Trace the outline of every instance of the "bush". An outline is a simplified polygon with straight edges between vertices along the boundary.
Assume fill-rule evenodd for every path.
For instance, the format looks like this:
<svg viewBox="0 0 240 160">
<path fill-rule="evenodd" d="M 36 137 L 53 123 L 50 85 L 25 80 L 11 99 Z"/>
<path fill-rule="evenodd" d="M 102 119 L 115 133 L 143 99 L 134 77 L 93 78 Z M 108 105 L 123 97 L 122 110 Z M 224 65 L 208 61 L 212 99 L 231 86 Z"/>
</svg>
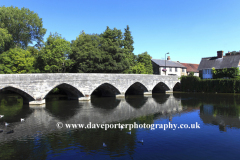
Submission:
<svg viewBox="0 0 240 160">
<path fill-rule="evenodd" d="M 212 68 L 213 78 L 213 79 L 224 78 L 224 77 L 233 78 L 237 76 L 239 76 L 239 68 L 237 67 L 234 67 L 230 68 L 218 69 Z"/>
<path fill-rule="evenodd" d="M 194 77 L 188 76 L 183 76 L 179 79 L 181 79 L 181 87 L 182 91 L 189 92 L 211 92 L 216 93 L 214 92 L 223 93 L 240 93 L 240 80 L 238 79 L 204 79 L 202 80 L 198 77 L 192 76 Z"/>
</svg>

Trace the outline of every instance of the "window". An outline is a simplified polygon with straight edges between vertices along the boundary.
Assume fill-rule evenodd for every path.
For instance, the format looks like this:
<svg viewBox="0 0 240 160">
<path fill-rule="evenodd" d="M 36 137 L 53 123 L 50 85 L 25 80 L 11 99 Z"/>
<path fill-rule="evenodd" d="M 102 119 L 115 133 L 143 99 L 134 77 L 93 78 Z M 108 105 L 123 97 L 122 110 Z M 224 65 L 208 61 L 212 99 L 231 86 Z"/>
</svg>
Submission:
<svg viewBox="0 0 240 160">
<path fill-rule="evenodd" d="M 177 72 L 177 68 L 175 68 L 175 72 Z"/>
<path fill-rule="evenodd" d="M 182 72 L 184 72 L 184 68 L 183 67 Z"/>
<path fill-rule="evenodd" d="M 169 71 L 172 72 L 172 68 L 170 67 L 169 66 Z"/>
<path fill-rule="evenodd" d="M 203 74 L 212 74 L 212 70 L 210 69 L 204 69 L 203 72 Z"/>
</svg>

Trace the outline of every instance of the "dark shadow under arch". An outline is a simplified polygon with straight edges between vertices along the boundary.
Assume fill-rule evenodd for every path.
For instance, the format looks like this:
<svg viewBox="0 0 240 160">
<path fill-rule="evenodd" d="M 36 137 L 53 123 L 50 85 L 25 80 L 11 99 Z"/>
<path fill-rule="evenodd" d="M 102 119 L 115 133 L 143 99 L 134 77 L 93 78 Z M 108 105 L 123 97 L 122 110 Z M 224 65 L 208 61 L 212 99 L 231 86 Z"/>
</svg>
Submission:
<svg viewBox="0 0 240 160">
<path fill-rule="evenodd" d="M 144 104 L 148 101 L 148 97 L 141 96 L 137 95 L 139 96 L 135 95 L 135 97 L 133 94 L 132 96 L 128 96 L 125 98 L 127 103 L 132 107 L 136 109 L 139 109 L 144 106 Z"/>
<path fill-rule="evenodd" d="M 83 105 L 78 102 L 80 101 L 76 100 L 60 100 L 56 98 L 56 99 L 53 98 L 49 100 L 47 98 L 46 101 L 46 108 L 45 108 L 48 113 L 54 117 L 58 118 L 60 120 L 66 120 L 70 119 L 75 116 L 75 115 L 79 113 L 79 111 L 82 107 Z"/>
<path fill-rule="evenodd" d="M 153 94 L 152 97 L 155 102 L 159 104 L 163 104 L 167 101 L 170 96 L 169 94 L 157 93 L 159 94 Z"/>
<path fill-rule="evenodd" d="M 102 84 L 93 91 L 91 95 L 101 97 L 113 97 L 120 93 L 118 89 L 112 85 L 108 83 L 103 83 L 105 84 Z"/>
<path fill-rule="evenodd" d="M 11 123 L 15 122 L 19 122 L 21 118 L 23 118 L 25 119 L 31 115 L 33 111 L 34 110 L 30 109 L 28 104 L 23 104 L 23 98 L 17 93 L 13 92 L 11 93 L 0 93 L 0 114 L 4 115 L 4 119 L 0 119 L 0 123 L 1 122 L 5 121 Z"/>
<path fill-rule="evenodd" d="M 30 101 L 34 101 L 35 100 L 32 96 L 25 92 L 20 89 L 10 86 L 6 87 L 4 87 L 4 88 L 0 90 L 0 93 L 16 93 L 20 95 L 23 99 L 23 103 L 29 104 Z"/>
<path fill-rule="evenodd" d="M 112 109 L 116 108 L 119 104 L 121 100 L 117 99 L 114 97 L 98 97 L 95 96 L 91 97 L 91 102 L 92 106 L 96 107 L 97 108 L 108 109 Z"/>
<path fill-rule="evenodd" d="M 173 90 L 174 91 L 181 91 L 181 84 L 178 82 L 174 85 Z"/>
<path fill-rule="evenodd" d="M 142 83 L 138 82 L 137 82 L 133 84 L 127 89 L 127 90 L 125 94 L 126 95 L 144 95 L 144 92 L 148 92 L 148 90 Z"/>
<path fill-rule="evenodd" d="M 160 82 L 153 88 L 152 93 L 165 93 L 167 91 L 171 89 L 165 84 L 166 83 L 161 82 Z"/>
<path fill-rule="evenodd" d="M 77 89 L 71 85 L 66 83 L 61 83 L 63 84 L 60 84 L 56 86 L 45 95 L 43 99 L 45 99 L 50 93 L 53 89 L 57 88 L 61 90 L 62 92 L 63 90 L 63 93 L 67 95 L 68 99 L 77 99 L 81 97 L 84 97 L 84 95 Z"/>
</svg>

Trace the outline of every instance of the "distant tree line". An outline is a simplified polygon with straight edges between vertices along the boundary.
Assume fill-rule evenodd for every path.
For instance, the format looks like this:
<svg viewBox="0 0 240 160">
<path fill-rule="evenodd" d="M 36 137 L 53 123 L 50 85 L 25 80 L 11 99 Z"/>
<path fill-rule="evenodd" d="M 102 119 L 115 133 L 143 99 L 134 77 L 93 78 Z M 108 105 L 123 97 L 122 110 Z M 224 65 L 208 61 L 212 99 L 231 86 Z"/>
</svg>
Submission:
<svg viewBox="0 0 240 160">
<path fill-rule="evenodd" d="M 102 34 L 86 34 L 83 30 L 76 39 L 70 42 L 66 40 L 58 33 L 50 33 L 45 43 L 43 40 L 46 30 L 43 26 L 42 19 L 35 13 L 26 8 L 8 7 L 4 6 L 0 8 L 0 74 L 25 73 L 106 73 L 124 73 L 147 74 L 151 74 L 153 73 L 150 55 L 146 52 L 138 55 L 133 54 L 134 49 L 133 44 L 134 42 L 128 25 L 123 32 L 115 28 L 111 30 L 108 26 Z M 34 43 L 34 47 L 30 45 Z"/>
</svg>

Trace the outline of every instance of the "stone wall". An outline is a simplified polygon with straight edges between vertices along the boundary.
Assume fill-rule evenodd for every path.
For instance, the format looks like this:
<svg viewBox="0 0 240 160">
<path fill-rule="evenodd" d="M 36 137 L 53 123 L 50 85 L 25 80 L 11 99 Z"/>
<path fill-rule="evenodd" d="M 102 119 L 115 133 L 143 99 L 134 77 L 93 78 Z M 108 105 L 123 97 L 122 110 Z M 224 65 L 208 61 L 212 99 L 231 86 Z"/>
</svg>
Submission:
<svg viewBox="0 0 240 160">
<path fill-rule="evenodd" d="M 145 89 L 144 92 L 151 92 L 155 86 L 161 82 L 168 86 L 170 92 L 178 81 L 179 82 L 178 76 L 164 76 L 158 75 L 136 74 L 104 74 L 72 73 L 48 73 L 46 74 L 0 74 L 0 90 L 4 89 L 7 90 L 12 90 L 20 94 L 26 99 L 30 101 L 42 101 L 51 90 L 59 85 L 69 91 L 69 95 L 74 95 L 80 98 L 90 97 L 93 91 L 101 85 L 108 90 L 112 91 L 115 95 L 124 95 L 127 90 L 135 83 L 141 84 Z M 102 85 L 106 83 L 108 85 Z"/>
</svg>

